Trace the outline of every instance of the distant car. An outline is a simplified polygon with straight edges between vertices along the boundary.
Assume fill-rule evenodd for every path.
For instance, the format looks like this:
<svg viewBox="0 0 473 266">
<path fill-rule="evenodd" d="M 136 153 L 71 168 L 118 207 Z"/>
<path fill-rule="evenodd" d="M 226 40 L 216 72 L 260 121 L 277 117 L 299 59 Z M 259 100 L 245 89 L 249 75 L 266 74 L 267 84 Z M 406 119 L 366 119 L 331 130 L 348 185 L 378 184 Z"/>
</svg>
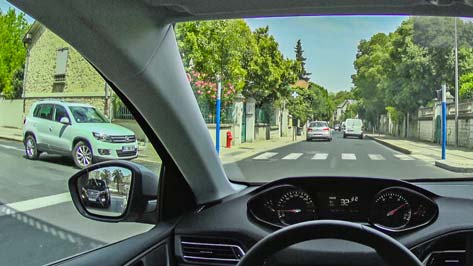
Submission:
<svg viewBox="0 0 473 266">
<path fill-rule="evenodd" d="M 85 204 L 90 206 L 94 206 L 103 208 L 107 208 L 110 206 L 111 202 L 110 192 L 105 181 L 97 179 L 89 179 L 86 185 L 82 189 L 81 197 Z"/>
<path fill-rule="evenodd" d="M 336 124 L 334 127 L 334 130 L 339 131 L 341 130 L 340 124 Z"/>
<path fill-rule="evenodd" d="M 70 156 L 72 157 L 76 166 L 80 168 L 84 168 L 96 161 L 118 159 L 132 159 L 138 157 L 138 144 L 134 132 L 119 125 L 113 124 L 106 118 L 93 106 L 86 104 L 57 101 L 41 101 L 33 104 L 24 122 L 23 134 L 26 157 L 33 160 L 38 159 L 41 152 L 45 152 Z"/>
<path fill-rule="evenodd" d="M 307 141 L 310 141 L 314 139 L 324 139 L 330 141 L 332 140 L 332 134 L 327 122 L 323 121 L 314 121 L 309 123 L 309 125 L 307 129 L 307 138 L 306 136 Z"/>
<path fill-rule="evenodd" d="M 363 139 L 363 124 L 361 119 L 347 119 L 345 122 L 345 128 L 343 132 L 343 138 L 345 138 L 348 136 L 355 136 L 361 139 Z"/>
</svg>

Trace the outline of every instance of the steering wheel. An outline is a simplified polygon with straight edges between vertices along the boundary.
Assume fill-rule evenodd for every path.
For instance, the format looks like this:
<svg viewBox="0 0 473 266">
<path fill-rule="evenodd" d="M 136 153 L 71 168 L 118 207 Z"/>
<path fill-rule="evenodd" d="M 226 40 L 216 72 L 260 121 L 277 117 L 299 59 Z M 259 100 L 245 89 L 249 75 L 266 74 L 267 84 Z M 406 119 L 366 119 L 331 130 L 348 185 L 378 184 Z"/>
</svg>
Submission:
<svg viewBox="0 0 473 266">
<path fill-rule="evenodd" d="M 325 220 L 321 221 L 312 221 L 295 224 L 284 228 L 274 232 L 262 239 L 251 248 L 236 266 L 248 266 L 263 265 L 265 260 L 275 253 L 294 244 L 310 240 L 321 239 L 337 239 L 351 241 L 373 248 L 384 261 L 390 265 L 417 266 L 422 266 L 422 264 L 414 254 L 408 249 L 390 236 L 363 225 L 344 221 Z"/>
</svg>

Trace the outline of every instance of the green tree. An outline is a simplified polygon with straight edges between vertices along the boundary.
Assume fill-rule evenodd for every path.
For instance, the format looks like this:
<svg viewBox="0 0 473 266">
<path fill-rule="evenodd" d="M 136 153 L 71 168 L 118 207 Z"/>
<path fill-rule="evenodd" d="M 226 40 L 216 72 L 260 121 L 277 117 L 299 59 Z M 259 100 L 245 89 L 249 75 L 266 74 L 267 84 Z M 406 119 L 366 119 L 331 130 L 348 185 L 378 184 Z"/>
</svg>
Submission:
<svg viewBox="0 0 473 266">
<path fill-rule="evenodd" d="M 460 99 L 473 99 L 473 73 L 469 73 L 462 75 L 460 79 L 460 83 L 461 85 L 459 89 L 459 93 Z"/>
<path fill-rule="evenodd" d="M 115 169 L 112 174 L 113 179 L 116 184 L 118 194 L 119 192 L 120 194 L 120 188 L 122 181 L 123 183 L 124 176 L 121 170 L 119 169 Z"/>
<path fill-rule="evenodd" d="M 176 36 L 183 59 L 185 65 L 188 71 L 193 70 L 199 73 L 203 81 L 208 82 L 216 82 L 219 75 L 223 84 L 231 83 L 235 87 L 236 91 L 241 91 L 245 84 L 247 73 L 243 66 L 244 58 L 251 57 L 256 49 L 250 28 L 244 20 L 238 19 L 236 20 L 226 20 L 204 21 L 179 23 L 176 27 Z"/>
<path fill-rule="evenodd" d="M 22 94 L 18 82 L 19 71 L 20 72 L 24 65 L 26 54 L 26 50 L 23 45 L 22 40 L 28 28 L 28 24 L 23 13 L 17 14 L 13 8 L 10 8 L 6 13 L 2 13 L 0 9 L 0 88 L 0 92 L 7 98 L 14 98 Z"/>
<path fill-rule="evenodd" d="M 257 48 L 253 53 L 252 57 L 245 61 L 244 67 L 247 71 L 248 75 L 243 93 L 246 97 L 254 97 L 258 106 L 268 103 L 274 103 L 281 99 L 288 97 L 290 92 L 289 86 L 295 83 L 297 76 L 293 70 L 295 62 L 292 60 L 284 58 L 283 54 L 279 49 L 279 45 L 276 41 L 273 36 L 269 34 L 269 27 L 265 27 L 254 30 L 253 35 Z"/>
<path fill-rule="evenodd" d="M 298 75 L 298 79 L 308 81 L 310 78 L 311 73 L 307 72 L 305 66 L 306 62 L 305 64 L 306 59 L 303 54 L 304 52 L 302 46 L 301 39 L 297 40 L 296 45 L 294 49 L 296 57 L 296 61 L 299 67 L 296 67 L 295 71 L 297 71 L 296 74 Z"/>
</svg>

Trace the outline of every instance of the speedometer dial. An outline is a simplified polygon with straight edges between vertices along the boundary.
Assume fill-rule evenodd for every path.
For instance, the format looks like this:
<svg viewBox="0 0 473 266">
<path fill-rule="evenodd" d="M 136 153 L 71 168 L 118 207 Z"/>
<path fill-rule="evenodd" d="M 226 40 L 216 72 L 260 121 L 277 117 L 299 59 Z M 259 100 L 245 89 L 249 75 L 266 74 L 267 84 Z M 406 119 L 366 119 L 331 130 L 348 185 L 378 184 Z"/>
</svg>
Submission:
<svg viewBox="0 0 473 266">
<path fill-rule="evenodd" d="M 287 192 L 281 196 L 277 203 L 277 212 L 279 220 L 283 225 L 289 225 L 297 223 L 316 219 L 316 215 L 315 206 L 313 201 L 309 195 L 305 192 L 301 190 L 292 190 Z"/>
<path fill-rule="evenodd" d="M 405 199 L 401 193 L 397 192 L 389 191 L 381 192 L 375 199 L 372 209 L 371 218 L 371 222 L 378 227 L 390 230 L 397 230 L 402 229 L 407 226 L 410 221 L 412 211 L 409 202 Z"/>
</svg>

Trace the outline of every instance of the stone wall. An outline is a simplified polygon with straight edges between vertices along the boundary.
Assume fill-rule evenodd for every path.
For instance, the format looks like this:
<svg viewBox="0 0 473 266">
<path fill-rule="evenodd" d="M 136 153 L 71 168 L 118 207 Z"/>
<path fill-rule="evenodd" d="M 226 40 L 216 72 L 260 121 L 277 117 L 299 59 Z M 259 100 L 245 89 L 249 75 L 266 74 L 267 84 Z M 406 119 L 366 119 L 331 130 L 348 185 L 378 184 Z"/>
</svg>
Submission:
<svg viewBox="0 0 473 266">
<path fill-rule="evenodd" d="M 23 128 L 23 100 L 8 100 L 0 99 L 0 127 Z"/>
<path fill-rule="evenodd" d="M 433 127 L 434 123 L 432 120 L 419 120 L 418 123 L 418 133 L 419 131 L 418 137 L 420 140 L 432 142 L 434 141 L 434 131 Z"/>
</svg>

